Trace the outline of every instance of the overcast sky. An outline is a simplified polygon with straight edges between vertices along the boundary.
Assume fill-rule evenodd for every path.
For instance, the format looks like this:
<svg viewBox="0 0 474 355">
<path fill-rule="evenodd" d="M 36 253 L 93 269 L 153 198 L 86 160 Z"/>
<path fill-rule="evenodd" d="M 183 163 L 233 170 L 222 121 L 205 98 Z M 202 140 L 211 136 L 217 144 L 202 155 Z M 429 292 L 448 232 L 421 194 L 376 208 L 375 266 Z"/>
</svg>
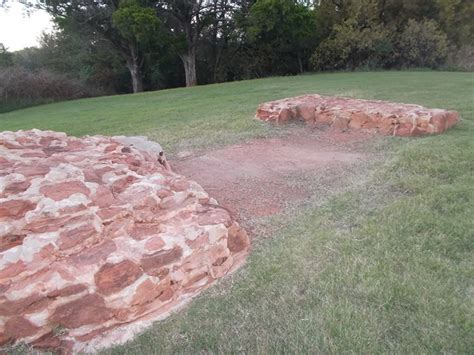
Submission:
<svg viewBox="0 0 474 355">
<path fill-rule="evenodd" d="M 36 10 L 29 15 L 29 16 L 24 13 L 24 7 L 20 3 L 14 2 L 9 2 L 9 9 L 0 8 L 0 43 L 3 43 L 9 51 L 15 51 L 26 47 L 37 46 L 39 37 L 44 30 L 49 31 L 52 29 L 52 24 L 50 16 L 44 10 Z"/>
</svg>

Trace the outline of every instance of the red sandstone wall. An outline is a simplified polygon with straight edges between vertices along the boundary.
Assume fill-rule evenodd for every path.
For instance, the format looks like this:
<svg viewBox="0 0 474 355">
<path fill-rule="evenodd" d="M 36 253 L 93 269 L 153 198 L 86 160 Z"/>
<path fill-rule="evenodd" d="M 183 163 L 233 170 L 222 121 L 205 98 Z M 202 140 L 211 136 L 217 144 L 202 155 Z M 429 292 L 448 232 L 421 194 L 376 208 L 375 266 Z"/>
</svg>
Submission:
<svg viewBox="0 0 474 355">
<path fill-rule="evenodd" d="M 61 133 L 34 131 L 0 133 L 0 345 L 24 341 L 40 349 L 49 348 L 60 349 L 65 352 L 88 350 L 126 340 L 137 330 L 154 320 L 162 318 L 213 282 L 241 265 L 248 251 L 249 241 L 246 232 L 197 184 L 164 168 L 157 153 L 126 146 L 110 138 L 97 136 L 78 139 Z"/>
<path fill-rule="evenodd" d="M 325 124 L 341 130 L 354 129 L 370 130 L 384 135 L 405 136 L 412 136 L 441 133 L 455 125 L 460 119 L 458 112 L 439 109 L 428 109 L 418 105 L 403 104 L 374 100 L 365 100 L 337 97 L 326 97 L 318 95 L 307 95 L 263 103 L 257 108 L 256 119 L 278 123 L 283 123 L 293 120 L 302 120 L 309 124 Z"/>
</svg>

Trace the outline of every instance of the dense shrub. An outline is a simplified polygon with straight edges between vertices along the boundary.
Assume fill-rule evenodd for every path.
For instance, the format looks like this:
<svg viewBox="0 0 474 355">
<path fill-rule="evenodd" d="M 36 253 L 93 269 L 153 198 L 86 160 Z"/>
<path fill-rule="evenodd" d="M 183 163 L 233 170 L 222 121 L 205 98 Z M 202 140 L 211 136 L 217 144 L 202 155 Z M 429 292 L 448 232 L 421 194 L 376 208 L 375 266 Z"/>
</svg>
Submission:
<svg viewBox="0 0 474 355">
<path fill-rule="evenodd" d="M 449 51 L 447 62 L 448 69 L 467 71 L 474 71 L 474 45 L 467 45 L 457 49 L 453 49 Z"/>
<path fill-rule="evenodd" d="M 64 75 L 56 73 L 46 70 L 32 71 L 19 67 L 7 67 L 0 70 L 0 112 L 5 112 L 17 108 L 55 101 L 73 99 L 99 95 L 97 91 L 89 88 L 78 80 L 73 80 Z"/>
<path fill-rule="evenodd" d="M 331 36 L 321 43 L 311 57 L 311 62 L 315 70 L 333 70 L 362 68 L 366 68 L 370 69 L 374 68 L 385 67 L 390 64 L 393 50 L 392 42 L 389 31 L 378 24 L 374 24 L 369 27 L 361 27 L 354 19 L 344 21 L 341 25 L 335 25 Z"/>
<path fill-rule="evenodd" d="M 350 19 L 335 25 L 330 36 L 319 45 L 311 57 L 313 68 L 317 70 L 340 70 L 367 69 L 397 67 L 420 67 L 437 68 L 446 64 L 448 53 L 448 40 L 446 34 L 440 30 L 437 23 L 433 20 L 427 20 L 417 21 L 413 19 L 408 20 L 405 29 L 400 33 L 381 24 L 377 23 L 362 24 L 354 19 Z M 472 50 L 465 49 L 458 53 L 458 58 L 452 57 L 453 67 L 459 67 L 472 68 L 472 64 L 468 64 L 470 59 L 472 63 Z"/>
<path fill-rule="evenodd" d="M 446 34 L 440 30 L 437 23 L 433 20 L 416 21 L 410 18 L 405 29 L 401 34 L 398 43 L 398 52 L 400 57 L 401 65 L 405 67 L 423 67 L 436 68 L 444 64 L 448 55 L 448 40 Z"/>
</svg>

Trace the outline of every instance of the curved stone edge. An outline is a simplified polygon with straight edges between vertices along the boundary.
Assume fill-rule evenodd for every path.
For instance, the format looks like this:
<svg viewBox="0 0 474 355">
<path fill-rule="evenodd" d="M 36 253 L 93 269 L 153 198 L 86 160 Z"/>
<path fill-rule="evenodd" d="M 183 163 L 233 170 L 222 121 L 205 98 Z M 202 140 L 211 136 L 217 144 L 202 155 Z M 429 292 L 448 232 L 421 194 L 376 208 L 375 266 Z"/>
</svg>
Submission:
<svg viewBox="0 0 474 355">
<path fill-rule="evenodd" d="M 113 346 L 122 345 L 131 340 L 153 326 L 154 323 L 164 320 L 173 314 L 177 313 L 189 306 L 193 299 L 199 296 L 201 292 L 213 286 L 219 280 L 217 279 L 210 283 L 188 295 L 189 297 L 174 301 L 164 313 L 158 312 L 152 313 L 130 324 L 126 324 L 105 332 L 93 339 L 87 342 L 77 342 L 74 348 L 74 353 L 79 352 L 93 353 Z M 223 277 L 229 276 L 236 272 L 239 268 L 245 264 L 248 251 L 245 253 L 241 253 L 238 258 L 234 258 L 234 265 Z"/>
</svg>

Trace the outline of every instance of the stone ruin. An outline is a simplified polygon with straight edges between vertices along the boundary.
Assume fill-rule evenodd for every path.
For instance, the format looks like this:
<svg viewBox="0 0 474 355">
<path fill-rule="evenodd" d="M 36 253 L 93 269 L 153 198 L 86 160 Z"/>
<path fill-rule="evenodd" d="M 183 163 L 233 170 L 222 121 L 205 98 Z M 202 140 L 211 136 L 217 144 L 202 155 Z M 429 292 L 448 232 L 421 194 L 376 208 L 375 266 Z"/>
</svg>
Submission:
<svg viewBox="0 0 474 355">
<path fill-rule="evenodd" d="M 385 101 L 356 99 L 340 97 L 328 97 L 317 95 L 307 95 L 273 101 L 264 103 L 259 106 L 256 113 L 256 119 L 278 123 L 284 123 L 294 120 L 301 120 L 308 124 L 319 125 L 328 125 L 340 130 L 358 129 L 373 131 L 384 135 L 403 136 L 414 136 L 441 133 L 455 125 L 460 120 L 458 112 L 439 109 L 429 109 L 418 105 L 394 103 Z"/>
<path fill-rule="evenodd" d="M 0 132 L 0 344 L 8 346 L 22 341 L 38 349 L 55 349 L 65 353 L 88 351 L 123 342 L 155 320 L 165 317 L 215 281 L 242 265 L 249 249 L 249 240 L 246 233 L 233 219 L 227 210 L 220 207 L 198 184 L 172 172 L 159 146 L 140 138 L 91 136 L 80 139 L 49 131 Z"/>
</svg>

